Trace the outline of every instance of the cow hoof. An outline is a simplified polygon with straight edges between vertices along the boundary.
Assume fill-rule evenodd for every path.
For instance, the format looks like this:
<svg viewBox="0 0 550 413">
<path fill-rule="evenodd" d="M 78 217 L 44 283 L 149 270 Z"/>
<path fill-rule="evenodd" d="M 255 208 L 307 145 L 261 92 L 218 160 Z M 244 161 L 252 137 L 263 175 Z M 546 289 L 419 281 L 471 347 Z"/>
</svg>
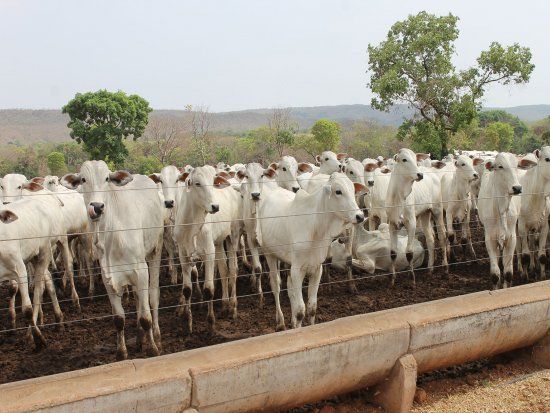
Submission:
<svg viewBox="0 0 550 413">
<path fill-rule="evenodd" d="M 32 335 L 34 342 L 35 347 L 35 351 L 40 351 L 46 348 L 47 347 L 47 343 L 41 332 L 37 329 L 39 328 L 34 327 L 33 329 L 32 327 Z"/>
<path fill-rule="evenodd" d="M 116 357 L 117 361 L 119 361 L 126 360 L 128 356 L 127 350 L 125 349 L 119 349 L 121 350 L 117 350 Z"/>
<path fill-rule="evenodd" d="M 259 300 L 259 308 L 262 309 L 263 309 L 265 301 L 263 294 L 261 294 Z"/>
<path fill-rule="evenodd" d="M 160 353 L 159 349 L 155 346 L 150 346 L 147 351 L 147 356 L 152 357 L 159 356 L 160 354 Z"/>
<path fill-rule="evenodd" d="M 277 325 L 275 330 L 277 331 L 277 332 L 286 330 L 286 327 L 284 323 Z"/>
</svg>

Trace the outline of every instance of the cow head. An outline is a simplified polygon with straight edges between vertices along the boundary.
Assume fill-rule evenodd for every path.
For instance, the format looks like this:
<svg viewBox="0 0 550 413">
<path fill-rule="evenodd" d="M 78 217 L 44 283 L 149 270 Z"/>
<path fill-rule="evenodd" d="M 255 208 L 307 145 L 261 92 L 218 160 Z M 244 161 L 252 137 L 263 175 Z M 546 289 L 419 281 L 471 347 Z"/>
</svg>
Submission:
<svg viewBox="0 0 550 413">
<path fill-rule="evenodd" d="M 2 178 L 1 185 L 3 201 L 4 204 L 8 204 L 22 198 L 22 192 L 24 188 L 24 184 L 27 182 L 27 178 L 23 175 L 19 174 L 7 174 Z"/>
<path fill-rule="evenodd" d="M 519 182 L 516 169 L 517 167 L 517 160 L 515 157 L 505 153 L 498 153 L 494 159 L 495 160 L 490 159 L 485 162 L 485 168 L 494 173 L 494 179 L 493 183 L 497 189 L 499 193 L 505 193 L 509 195 L 521 195 L 522 187 Z"/>
<path fill-rule="evenodd" d="M 238 172 L 239 179 L 242 179 L 241 192 L 244 196 L 253 201 L 260 201 L 264 182 L 265 179 L 272 179 L 276 177 L 276 171 L 270 168 L 265 169 L 258 163 L 248 163 L 245 169 L 240 169 Z"/>
<path fill-rule="evenodd" d="M 85 161 L 82 166 L 79 174 L 73 173 L 67 174 L 61 178 L 60 184 L 69 189 L 76 189 L 80 186 L 86 206 L 89 218 L 93 221 L 99 220 L 104 213 L 106 196 L 109 191 L 113 191 L 117 187 L 124 186 L 133 180 L 132 176 L 129 172 L 121 170 L 113 172 L 110 171 L 107 165 L 104 161 L 97 161 Z"/>
<path fill-rule="evenodd" d="M 376 170 L 384 164 L 382 161 L 377 160 L 369 158 L 365 158 L 362 163 L 364 171 L 364 178 L 365 182 L 369 187 L 373 187 L 375 182 L 375 176 Z"/>
<path fill-rule="evenodd" d="M 178 182 L 181 172 L 178 168 L 172 165 L 170 165 L 162 168 L 160 173 L 156 173 L 149 175 L 149 178 L 153 180 L 156 183 L 161 185 L 162 190 L 164 198 L 164 204 L 166 208 L 173 208 L 175 204 L 177 198 Z"/>
<path fill-rule="evenodd" d="M 53 192 L 57 192 L 58 191 L 59 183 L 59 178 L 56 176 L 52 176 L 48 175 L 43 178 L 43 182 L 42 185 L 49 190 Z M 36 178 L 33 178 L 33 182 L 34 180 Z"/>
<path fill-rule="evenodd" d="M 336 172 L 330 175 L 329 182 L 322 188 L 328 198 L 328 209 L 332 211 L 346 223 L 360 223 L 364 221 L 364 213 L 358 206 L 356 200 L 355 195 L 366 191 L 366 187 L 358 183 L 353 183 L 342 173 Z"/>
<path fill-rule="evenodd" d="M 331 151 L 325 151 L 315 157 L 320 166 L 320 173 L 331 175 L 334 172 L 342 172 L 343 167 L 343 163 L 348 156 L 347 154 L 343 153 L 337 154 Z"/>
<path fill-rule="evenodd" d="M 456 173 L 459 178 L 468 182 L 469 183 L 479 178 L 479 173 L 475 170 L 472 159 L 465 155 L 459 155 L 454 162 L 456 169 Z"/>
<path fill-rule="evenodd" d="M 394 164 L 393 168 L 395 176 L 400 176 L 404 179 L 409 179 L 413 181 L 419 181 L 423 179 L 423 173 L 419 171 L 418 163 L 424 160 L 429 158 L 429 155 L 420 153 L 416 154 L 411 150 L 406 148 L 402 148 L 394 157 Z"/>
<path fill-rule="evenodd" d="M 219 204 L 215 203 L 213 192 L 216 188 L 221 189 L 230 186 L 229 181 L 223 176 L 216 174 L 216 170 L 209 165 L 195 168 L 185 179 L 189 189 L 189 198 L 197 207 L 202 209 L 208 213 L 214 213 L 218 212 L 220 208 Z"/>
<path fill-rule="evenodd" d="M 353 182 L 359 183 L 365 186 L 365 171 L 362 163 L 355 159 L 351 158 L 346 158 L 344 165 L 344 172 L 349 179 Z"/>
<path fill-rule="evenodd" d="M 276 177 L 277 182 L 279 186 L 283 188 L 291 191 L 296 192 L 301 188 L 297 181 L 297 176 L 298 164 L 295 158 L 291 156 L 283 156 L 281 160 L 276 163 L 272 163 L 269 167 L 277 172 Z"/>
</svg>

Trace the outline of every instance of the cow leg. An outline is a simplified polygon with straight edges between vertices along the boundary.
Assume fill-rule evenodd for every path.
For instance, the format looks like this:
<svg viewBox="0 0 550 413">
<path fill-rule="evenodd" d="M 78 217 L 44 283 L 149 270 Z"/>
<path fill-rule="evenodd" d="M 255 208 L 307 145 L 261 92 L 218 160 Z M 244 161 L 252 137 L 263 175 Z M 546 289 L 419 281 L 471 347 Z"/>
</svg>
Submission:
<svg viewBox="0 0 550 413">
<path fill-rule="evenodd" d="M 40 251 L 36 261 L 36 265 L 34 266 L 35 272 L 35 281 L 33 295 L 33 311 L 31 331 L 34 339 L 35 346 L 37 350 L 47 346 L 46 341 L 37 325 L 37 321 L 41 310 L 41 303 L 44 290 L 44 283 L 45 273 L 49 264 L 50 252 Z"/>
<path fill-rule="evenodd" d="M 310 325 L 315 325 L 315 320 L 317 308 L 317 300 L 318 290 L 322 274 L 322 266 L 320 266 L 309 275 L 308 288 L 307 316 L 309 317 L 309 321 Z"/>
<path fill-rule="evenodd" d="M 513 260 L 515 252 L 516 242 L 515 225 L 512 231 L 507 238 L 504 246 L 502 259 L 503 263 L 504 277 L 503 288 L 511 287 L 513 280 Z"/>
<path fill-rule="evenodd" d="M 152 318 L 149 299 L 149 274 L 146 268 L 139 268 L 135 270 L 137 279 L 137 288 L 135 289 L 136 297 L 136 304 L 138 307 L 139 323 L 141 327 L 145 332 L 145 336 L 149 344 L 148 353 L 149 356 L 156 356 L 160 354 L 159 350 L 155 342 L 153 335 L 153 331 Z"/>
<path fill-rule="evenodd" d="M 453 214 L 451 208 L 448 208 L 446 212 L 446 222 L 447 236 L 449 243 L 449 248 L 447 253 L 449 262 L 456 262 L 456 257 L 454 249 L 454 245 L 456 240 L 456 234 L 453 225 Z"/>
<path fill-rule="evenodd" d="M 113 316 L 113 320 L 117 333 L 117 351 L 116 356 L 117 360 L 124 360 L 127 358 L 128 354 L 125 342 L 124 332 L 125 322 L 125 315 L 124 310 L 122 304 L 122 296 L 117 294 L 108 282 L 104 279 L 105 286 L 111 305 L 114 317 Z"/>
<path fill-rule="evenodd" d="M 252 285 L 253 289 L 258 293 L 259 297 L 259 305 L 261 309 L 264 303 L 264 299 L 262 287 L 262 268 L 259 256 L 258 244 L 255 236 L 247 233 L 246 238 L 251 253 L 252 261 L 252 274 L 253 272 L 252 281 L 253 279 Z"/>
<path fill-rule="evenodd" d="M 468 208 L 465 218 L 462 223 L 462 242 L 467 244 L 470 259 L 475 262 L 477 258 L 473 245 L 470 225 L 471 219 L 471 212 Z M 467 254 L 464 253 L 465 259 Z"/>
<path fill-rule="evenodd" d="M 229 307 L 228 284 L 228 273 L 227 258 L 224 246 L 224 242 L 219 245 L 216 245 L 215 248 L 216 253 L 215 256 L 216 264 L 217 266 L 222 288 L 222 316 L 224 317 L 229 314 Z"/>
<path fill-rule="evenodd" d="M 287 280 L 287 290 L 291 306 L 291 315 L 292 313 L 291 324 L 292 328 L 300 328 L 305 315 L 305 304 L 303 298 L 302 289 L 304 273 L 302 269 L 293 263 L 290 269 L 290 274 Z"/>
<path fill-rule="evenodd" d="M 443 215 L 443 212 L 439 206 L 438 206 L 432 210 L 432 216 L 433 216 L 437 232 L 437 235 L 441 252 L 442 261 L 442 265 L 444 269 L 444 273 L 447 277 L 449 274 L 449 269 L 446 250 L 447 246 L 445 230 Z M 434 257 L 435 259 L 435 252 Z"/>
<path fill-rule="evenodd" d="M 528 231 L 524 217 L 520 215 L 518 218 L 518 223 L 517 227 L 518 233 L 518 237 L 517 244 L 519 244 L 519 248 L 517 248 L 521 250 L 521 257 L 518 256 L 518 271 L 521 271 L 521 275 L 523 279 L 529 280 L 529 270 L 531 258 L 529 250 L 528 239 Z"/>
<path fill-rule="evenodd" d="M 546 252 L 546 245 L 549 229 L 548 220 L 545 218 L 542 223 L 539 237 L 538 254 L 538 259 L 540 266 L 540 280 L 545 280 L 546 276 L 545 268 L 547 259 Z"/>
<path fill-rule="evenodd" d="M 351 294 L 357 294 L 357 289 L 354 278 L 352 270 L 353 245 L 354 244 L 355 232 L 354 227 L 345 230 L 346 234 L 346 241 L 345 245 L 346 257 L 346 268 L 348 284 L 348 288 Z"/>
<path fill-rule="evenodd" d="M 16 262 L 15 270 L 19 292 L 20 292 L 22 310 L 26 320 L 30 326 L 33 321 L 33 309 L 30 298 L 29 293 L 28 277 L 27 273 L 27 269 L 23 262 Z M 37 348 L 41 348 L 41 344 L 46 344 L 39 341 L 40 342 L 34 344 Z"/>
<path fill-rule="evenodd" d="M 229 304 L 232 317 L 235 320 L 237 317 L 237 268 L 238 264 L 237 259 L 237 253 L 240 243 L 241 236 L 237 229 L 234 230 L 236 231 L 232 231 L 232 235 L 227 243 L 228 251 L 229 273 L 229 289 L 230 299 Z"/>
<path fill-rule="evenodd" d="M 178 245 L 179 258 L 181 267 L 182 277 L 182 294 L 180 304 L 177 311 L 178 315 L 184 315 L 184 324 L 186 322 L 186 326 L 184 325 L 184 329 L 188 334 L 192 334 L 192 314 L 191 310 L 192 288 L 192 282 L 191 277 L 192 265 L 186 249 L 182 245 Z"/>
<path fill-rule="evenodd" d="M 497 240 L 492 238 L 496 237 L 487 230 L 485 232 L 485 242 L 489 257 L 490 263 L 490 273 L 492 285 L 492 289 L 496 289 L 500 288 L 500 270 L 498 264 L 499 250 Z M 491 228 L 491 226 L 487 226 L 486 229 Z"/>
<path fill-rule="evenodd" d="M 198 301 L 201 302 L 203 301 L 203 297 L 202 290 L 200 285 L 199 274 L 196 264 L 192 264 L 191 271 L 192 285 L 194 281 L 195 288 L 196 294 L 197 292 Z"/>
<path fill-rule="evenodd" d="M 416 284 L 415 275 L 413 264 L 413 254 L 414 242 L 416 238 L 416 217 L 414 211 L 411 211 L 411 208 L 405 208 L 404 217 L 404 222 L 407 229 L 408 238 L 407 242 L 406 253 L 406 258 L 409 264 L 409 269 L 413 283 L 413 288 Z M 397 232 L 396 234 L 396 244 L 397 242 Z M 429 222 L 429 216 L 426 220 Z M 397 251 L 397 249 L 394 250 Z"/>
<path fill-rule="evenodd" d="M 398 235 L 397 224 L 394 222 L 390 222 L 389 226 L 390 238 L 390 254 L 391 262 L 390 266 L 391 280 L 391 287 L 394 287 L 396 278 L 395 264 L 397 256 L 398 239 Z"/>
<path fill-rule="evenodd" d="M 161 336 L 159 324 L 159 313 L 160 291 L 159 284 L 160 262 L 162 251 L 162 239 L 159 239 L 159 243 L 153 255 L 148 263 L 149 277 L 149 296 L 150 306 L 152 313 L 152 324 L 154 341 L 160 351 L 162 349 L 161 340 Z"/>
<path fill-rule="evenodd" d="M 81 311 L 78 294 L 75 288 L 74 280 L 73 267 L 73 258 L 69 246 L 68 241 L 66 236 L 62 236 L 59 242 L 61 249 L 63 257 L 64 269 L 65 273 L 64 278 L 68 278 L 70 283 L 71 293 L 71 297 L 73 304 L 80 313 Z"/>
<path fill-rule="evenodd" d="M 10 283 L 9 294 L 10 292 L 9 307 L 9 311 L 12 330 L 16 328 L 16 312 L 15 307 L 16 297 L 18 290 L 19 290 L 17 281 L 11 279 Z"/>
<path fill-rule="evenodd" d="M 202 244 L 206 246 L 205 251 L 205 260 L 204 264 L 205 272 L 204 293 L 204 297 L 208 305 L 208 312 L 207 319 L 209 328 L 212 332 L 215 328 L 215 316 L 213 302 L 215 290 L 214 277 L 214 261 L 216 254 L 216 249 L 211 239 L 206 238 Z"/>
<path fill-rule="evenodd" d="M 59 323 L 59 329 L 63 331 L 64 329 L 63 321 L 64 317 L 59 304 L 50 272 L 47 270 L 45 270 L 44 275 L 45 285 L 53 307 L 55 319 L 56 323 Z"/>
<path fill-rule="evenodd" d="M 286 329 L 285 325 L 284 316 L 281 309 L 280 301 L 280 297 L 281 281 L 279 269 L 279 263 L 277 259 L 271 255 L 267 255 L 265 256 L 269 270 L 269 276 L 271 289 L 274 297 L 276 314 L 276 331 L 281 331 Z"/>
</svg>

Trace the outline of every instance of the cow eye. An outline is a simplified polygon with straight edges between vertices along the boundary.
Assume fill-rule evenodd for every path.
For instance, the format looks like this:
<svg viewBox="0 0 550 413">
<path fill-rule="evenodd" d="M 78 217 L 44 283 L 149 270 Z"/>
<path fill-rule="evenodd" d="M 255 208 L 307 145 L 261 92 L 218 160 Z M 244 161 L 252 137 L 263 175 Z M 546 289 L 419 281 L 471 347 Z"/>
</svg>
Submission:
<svg viewBox="0 0 550 413">
<path fill-rule="evenodd" d="M 106 177 L 105 181 L 108 182 L 109 181 L 109 177 Z"/>
<path fill-rule="evenodd" d="M 287 168 L 286 170 L 286 167 L 283 167 L 282 170 L 286 172 Z"/>
<path fill-rule="evenodd" d="M 18 186 L 17 189 L 22 189 L 22 186 Z"/>
<path fill-rule="evenodd" d="M 81 178 L 81 182 L 84 183 L 86 182 L 86 179 L 85 178 Z"/>
<path fill-rule="evenodd" d="M 545 160 L 546 162 L 550 162 L 550 158 L 545 158 Z"/>
<path fill-rule="evenodd" d="M 464 163 L 460 166 L 465 166 L 465 163 Z"/>
<path fill-rule="evenodd" d="M 407 159 L 402 159 L 402 162 L 407 162 Z"/>
<path fill-rule="evenodd" d="M 328 161 L 329 160 L 328 156 L 326 159 L 325 157 L 325 161 Z"/>
<path fill-rule="evenodd" d="M 200 186 L 201 185 L 200 182 L 196 182 L 195 184 L 196 186 Z"/>
<path fill-rule="evenodd" d="M 497 167 L 500 169 L 503 169 L 503 166 L 501 165 Z"/>
<path fill-rule="evenodd" d="M 341 190 L 337 190 L 335 191 L 336 195 L 341 195 L 342 193 L 342 191 Z"/>
</svg>

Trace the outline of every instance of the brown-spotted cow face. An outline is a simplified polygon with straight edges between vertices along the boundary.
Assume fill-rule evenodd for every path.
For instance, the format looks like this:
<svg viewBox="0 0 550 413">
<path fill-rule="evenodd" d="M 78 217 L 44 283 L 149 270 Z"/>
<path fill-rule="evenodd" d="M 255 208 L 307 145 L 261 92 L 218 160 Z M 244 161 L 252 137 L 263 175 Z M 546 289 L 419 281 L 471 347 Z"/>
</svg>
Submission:
<svg viewBox="0 0 550 413">
<path fill-rule="evenodd" d="M 1 181 L 2 197 L 3 204 L 8 204 L 22 198 L 23 185 L 27 182 L 27 178 L 23 175 L 19 174 L 8 174 L 3 177 Z"/>
<path fill-rule="evenodd" d="M 356 200 L 355 195 L 366 191 L 366 187 L 358 183 L 352 183 L 343 173 L 335 172 L 330 177 L 328 182 L 323 189 L 328 197 L 328 204 L 329 210 L 334 212 L 338 216 L 347 223 L 361 223 L 364 219 L 364 213 L 358 206 Z"/>
<path fill-rule="evenodd" d="M 216 188 L 221 189 L 230 186 L 230 184 L 226 178 L 216 174 L 216 170 L 212 167 L 207 165 L 208 166 L 197 167 L 186 177 L 183 173 L 179 180 L 184 179 L 187 183 L 189 190 L 188 196 L 191 201 L 196 207 L 213 214 L 219 211 L 220 207 L 214 200 L 213 192 Z"/>
<path fill-rule="evenodd" d="M 115 190 L 113 186 L 124 186 L 133 180 L 132 175 L 126 171 L 119 171 L 111 172 L 104 161 L 92 161 L 85 161 L 82 166 L 79 174 L 68 174 L 62 177 L 60 183 L 64 186 L 70 189 L 76 189 L 80 186 L 86 206 L 89 218 L 93 221 L 99 220 L 103 214 L 105 209 L 105 201 L 109 191 Z"/>
</svg>

